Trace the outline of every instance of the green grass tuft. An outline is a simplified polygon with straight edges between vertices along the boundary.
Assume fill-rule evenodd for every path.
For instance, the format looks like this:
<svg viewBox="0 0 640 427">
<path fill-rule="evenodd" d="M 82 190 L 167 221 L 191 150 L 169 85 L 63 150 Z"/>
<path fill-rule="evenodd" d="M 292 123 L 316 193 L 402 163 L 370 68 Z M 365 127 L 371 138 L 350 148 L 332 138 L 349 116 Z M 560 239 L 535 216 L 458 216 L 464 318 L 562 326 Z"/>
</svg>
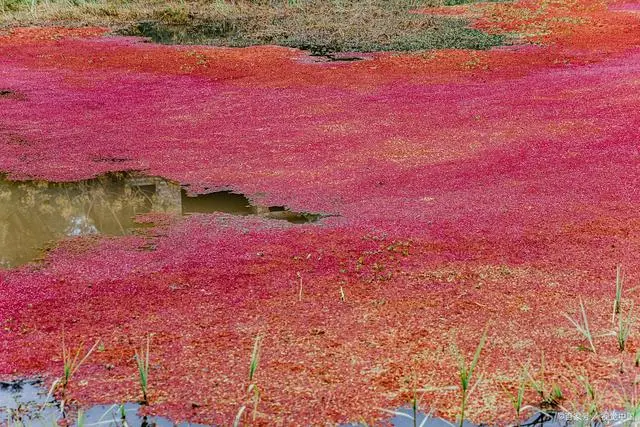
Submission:
<svg viewBox="0 0 640 427">
<path fill-rule="evenodd" d="M 252 416 L 254 422 L 257 415 L 257 409 L 260 401 L 261 393 L 259 388 L 256 383 L 255 378 L 259 366 L 260 358 L 260 354 L 263 336 L 257 335 L 255 339 L 252 353 L 250 363 L 248 376 L 249 380 L 249 385 L 247 388 L 248 399 L 252 402 L 253 408 L 253 414 Z M 234 420 L 233 426 L 237 427 L 241 425 L 242 418 L 247 408 L 247 404 L 243 404 L 239 409 Z"/>
<path fill-rule="evenodd" d="M 544 354 L 542 352 L 540 366 L 535 376 L 530 369 L 527 372 L 530 386 L 537 392 L 540 398 L 540 406 L 543 408 L 556 408 L 563 399 L 563 392 L 557 384 L 552 384 L 549 389 L 546 380 L 546 367 Z"/>
<path fill-rule="evenodd" d="M 87 350 L 82 359 L 80 356 L 83 349 L 83 344 L 79 345 L 75 352 L 67 347 L 64 336 L 63 335 L 62 344 L 63 374 L 58 382 L 63 389 L 63 393 L 67 389 L 68 385 L 79 368 L 83 365 L 100 343 L 98 339 L 93 346 Z"/>
<path fill-rule="evenodd" d="M 515 412 L 516 418 L 516 425 L 520 425 L 522 411 L 528 408 L 527 406 L 524 406 L 524 398 L 527 387 L 529 383 L 529 377 L 530 377 L 528 365 L 523 365 L 518 381 L 517 386 L 515 393 L 508 390 L 503 386 L 503 389 L 509 394 L 511 402 Z"/>
<path fill-rule="evenodd" d="M 472 384 L 472 380 L 474 372 L 480 359 L 480 356 L 486 342 L 487 334 L 486 328 L 482 335 L 471 362 L 467 361 L 455 344 L 453 349 L 458 363 L 458 371 L 460 395 L 460 405 L 458 423 L 459 427 L 462 427 L 465 419 L 466 409 L 467 409 L 470 395 L 480 382 L 482 378 L 481 377 Z"/>
<path fill-rule="evenodd" d="M 570 322 L 579 333 L 588 341 L 589 345 L 589 350 L 595 354 L 596 352 L 593 335 L 590 328 L 586 311 L 583 301 L 580 298 L 580 315 L 576 320 L 564 312 L 564 315 Z"/>
<path fill-rule="evenodd" d="M 633 313 L 633 304 L 629 309 L 627 315 L 625 316 L 621 313 L 618 314 L 618 327 L 616 331 L 616 335 L 618 346 L 620 352 L 624 351 L 628 340 L 631 333 L 631 329 L 634 322 Z"/>
<path fill-rule="evenodd" d="M 620 314 L 623 288 L 624 280 L 624 276 L 622 270 L 622 266 L 618 264 L 616 274 L 616 288 L 613 306 L 612 324 L 613 322 L 614 324 L 616 315 Z"/>
<path fill-rule="evenodd" d="M 135 351 L 135 355 L 134 357 L 138 371 L 138 379 L 142 394 L 143 398 L 142 403 L 147 405 L 148 401 L 149 372 L 150 345 L 151 336 L 149 335 L 146 340 L 146 346 L 143 344 L 140 349 Z"/>
</svg>

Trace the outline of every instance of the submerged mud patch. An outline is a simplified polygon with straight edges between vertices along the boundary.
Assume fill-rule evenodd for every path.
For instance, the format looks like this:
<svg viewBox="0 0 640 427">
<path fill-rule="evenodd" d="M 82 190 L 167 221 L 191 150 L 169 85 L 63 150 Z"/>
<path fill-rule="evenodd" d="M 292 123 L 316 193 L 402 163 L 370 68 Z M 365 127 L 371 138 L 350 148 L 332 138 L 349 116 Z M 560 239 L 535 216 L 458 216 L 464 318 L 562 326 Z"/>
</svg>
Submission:
<svg viewBox="0 0 640 427">
<path fill-rule="evenodd" d="M 21 136 L 16 134 L 8 134 L 7 137 L 7 141 L 8 145 L 26 146 L 30 146 L 30 142 L 28 140 Z"/>
<path fill-rule="evenodd" d="M 16 99 L 21 100 L 27 98 L 21 93 L 13 90 L 7 89 L 0 89 L 0 99 Z"/>
<path fill-rule="evenodd" d="M 118 174 L 113 174 L 86 181 L 66 183 L 55 183 L 39 181 L 15 182 L 0 178 L 0 267 L 13 267 L 37 258 L 43 250 L 62 238 L 91 235 L 128 235 L 141 226 L 135 219 L 137 215 L 152 213 L 166 213 L 180 215 L 221 212 L 237 215 L 257 215 L 270 219 L 285 220 L 292 223 L 306 223 L 318 221 L 322 215 L 293 212 L 281 206 L 254 206 L 246 196 L 228 191 L 222 191 L 201 195 L 191 195 L 178 184 L 160 178 Z"/>
</svg>

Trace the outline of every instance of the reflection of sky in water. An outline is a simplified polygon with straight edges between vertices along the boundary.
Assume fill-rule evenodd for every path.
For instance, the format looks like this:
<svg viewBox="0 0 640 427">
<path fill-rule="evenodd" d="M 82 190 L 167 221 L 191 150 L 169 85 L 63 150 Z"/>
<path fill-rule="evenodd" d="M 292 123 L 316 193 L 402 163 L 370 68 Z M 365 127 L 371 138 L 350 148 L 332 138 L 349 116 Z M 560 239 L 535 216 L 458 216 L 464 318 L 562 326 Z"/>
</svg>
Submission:
<svg viewBox="0 0 640 427">
<path fill-rule="evenodd" d="M 388 421 L 391 426 L 396 427 L 459 427 L 459 422 L 454 422 L 434 416 L 430 413 L 420 411 L 414 416 L 412 409 L 405 407 L 392 411 L 384 411 L 394 415 Z M 570 427 L 577 424 L 572 424 L 566 420 L 568 414 L 560 412 L 551 411 L 547 412 L 538 412 L 534 413 L 524 422 L 518 425 L 530 427 Z M 475 424 L 465 420 L 462 424 L 463 427 L 479 427 L 488 425 L 490 424 Z M 341 424 L 340 427 L 365 427 L 367 424 L 353 423 Z M 599 426 L 599 423 L 593 423 L 589 422 L 584 425 L 589 426 Z"/>
<path fill-rule="evenodd" d="M 70 223 L 64 234 L 71 237 L 76 236 L 99 234 L 99 231 L 93 223 L 91 219 L 87 218 L 84 214 L 80 216 L 75 216 L 70 218 Z"/>
<path fill-rule="evenodd" d="M 8 425 L 34 427 L 46 427 L 57 426 L 59 421 L 63 419 L 58 402 L 52 399 L 48 399 L 48 393 L 40 380 L 26 380 L 28 381 L 0 383 L 0 421 L 2 425 L 7 424 L 7 415 L 14 417 L 14 422 Z M 125 403 L 122 408 L 118 405 L 99 405 L 84 409 L 85 425 L 115 426 L 144 427 L 156 426 L 161 427 L 199 427 L 203 425 L 182 422 L 177 424 L 163 417 L 145 417 L 138 414 L 140 408 L 139 404 Z M 124 423 L 122 417 L 122 411 L 127 419 Z M 73 421 L 68 425 L 74 425 Z"/>
<path fill-rule="evenodd" d="M 48 393 L 41 380 L 35 379 L 15 382 L 0 382 L 0 407 L 6 411 L 0 411 L 0 424 L 6 424 L 7 416 L 20 417 L 22 422 L 12 424 L 33 427 L 47 427 L 56 426 L 58 421 L 62 419 L 59 403 L 48 397 Z M 83 408 L 85 420 L 85 425 L 92 425 L 142 427 L 199 427 L 204 425 L 185 422 L 175 423 L 163 417 L 145 417 L 139 415 L 140 405 L 126 402 L 124 405 L 98 405 L 88 408 Z M 412 410 L 406 407 L 384 412 L 393 413 L 387 420 L 392 427 L 452 427 L 457 424 L 419 411 L 414 422 Z M 550 411 L 550 414 L 540 412 L 533 414 L 521 425 L 531 427 L 568 427 L 572 425 L 579 425 L 578 420 L 573 418 L 581 415 Z M 611 421 L 633 421 L 628 418 L 629 414 L 622 411 L 603 412 L 604 419 Z M 338 425 L 342 427 L 363 427 L 367 425 L 356 422 Z M 477 427 L 477 425 L 465 420 L 462 427 Z M 13 411 L 21 408 L 19 415 Z M 590 422 L 585 422 L 586 426 L 595 424 Z M 127 424 L 122 419 L 123 413 Z"/>
</svg>

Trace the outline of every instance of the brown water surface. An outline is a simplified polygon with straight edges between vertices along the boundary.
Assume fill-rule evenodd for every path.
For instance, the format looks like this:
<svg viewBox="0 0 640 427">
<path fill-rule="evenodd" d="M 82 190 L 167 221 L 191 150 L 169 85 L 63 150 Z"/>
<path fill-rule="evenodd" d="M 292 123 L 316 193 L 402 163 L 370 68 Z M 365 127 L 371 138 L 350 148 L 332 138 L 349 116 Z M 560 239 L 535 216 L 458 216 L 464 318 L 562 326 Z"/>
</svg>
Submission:
<svg viewBox="0 0 640 427">
<path fill-rule="evenodd" d="M 135 220 L 136 215 L 151 213 L 171 213 L 179 215 L 222 212 L 238 215 L 258 215 L 272 219 L 282 219 L 294 223 L 308 223 L 320 219 L 321 215 L 292 212 L 282 207 L 272 207 L 254 206 L 246 196 L 228 191 L 222 191 L 196 196 L 189 195 L 180 185 L 157 177 L 148 177 L 125 174 L 111 174 L 90 180 L 67 183 L 56 183 L 41 181 L 12 181 L 0 178 L 0 268 L 10 268 L 38 258 L 46 248 L 63 238 L 95 234 L 112 235 L 127 235 L 140 226 Z"/>
</svg>

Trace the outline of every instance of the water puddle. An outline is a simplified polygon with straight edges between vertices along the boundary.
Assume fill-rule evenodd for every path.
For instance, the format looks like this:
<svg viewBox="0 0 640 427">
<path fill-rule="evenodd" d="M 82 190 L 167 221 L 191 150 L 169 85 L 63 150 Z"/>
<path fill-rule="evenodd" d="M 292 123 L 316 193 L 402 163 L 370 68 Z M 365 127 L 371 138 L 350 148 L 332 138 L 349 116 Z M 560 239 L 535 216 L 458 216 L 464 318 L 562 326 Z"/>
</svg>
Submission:
<svg viewBox="0 0 640 427">
<path fill-rule="evenodd" d="M 415 420 L 411 408 L 402 408 L 396 411 L 396 414 L 389 421 L 393 427 L 414 427 L 418 426 L 425 427 L 457 427 L 459 423 L 453 423 L 444 419 L 432 416 L 423 412 L 416 413 Z M 542 413 L 540 412 L 533 415 L 525 421 L 518 424 L 519 427 L 567 427 L 571 425 L 570 418 L 563 413 Z M 475 424 L 465 420 L 462 427 L 482 427 L 487 424 Z M 346 427 L 359 427 L 359 424 L 351 424 Z M 598 424 L 592 424 L 586 423 L 585 426 L 596 425 Z"/>
<path fill-rule="evenodd" d="M 41 380 L 34 379 L 9 382 L 0 382 L 0 425 L 39 427 L 49 427 L 58 425 L 66 416 L 61 409 L 59 402 L 50 397 L 44 388 Z M 82 422 L 72 421 L 68 425 L 81 425 L 88 426 L 93 425 L 108 426 L 149 427 L 153 426 L 166 427 L 197 427 L 205 425 L 186 423 L 175 423 L 163 417 L 147 416 L 139 415 L 140 405 L 131 403 L 112 405 L 97 405 L 79 412 L 74 408 L 75 418 L 82 414 Z"/>
<path fill-rule="evenodd" d="M 15 182 L 0 178 L 0 267 L 10 268 L 35 259 L 47 248 L 66 237 L 101 234 L 114 236 L 130 234 L 141 226 L 135 222 L 136 215 L 151 213 L 170 213 L 182 215 L 221 212 L 237 215 L 256 215 L 266 218 L 300 224 L 318 221 L 323 215 L 293 212 L 281 206 L 255 206 L 243 195 L 225 191 L 196 196 L 191 195 L 179 185 L 161 178 L 138 176 L 127 174 L 110 174 L 91 180 L 69 183 L 54 183 L 38 181 Z"/>
<path fill-rule="evenodd" d="M 144 37 L 155 43 L 164 44 L 203 45 L 214 45 L 227 43 L 230 39 L 232 40 L 238 29 L 239 23 L 233 20 L 227 19 L 201 24 L 178 25 L 174 24 L 171 25 L 154 21 L 144 21 L 135 23 L 115 33 L 119 35 L 140 37 Z"/>
<path fill-rule="evenodd" d="M 506 425 L 522 427 L 579 427 L 632 426 L 638 425 L 638 416 L 633 412 L 614 410 L 604 411 L 594 416 L 586 413 L 558 411 L 549 410 L 536 412 L 524 421 L 514 422 Z M 432 416 L 423 412 L 419 412 L 414 416 L 412 409 L 407 406 L 394 411 L 395 415 L 389 420 L 390 425 L 397 427 L 457 427 L 459 423 L 453 423 L 444 419 Z M 475 424 L 465 420 L 461 427 L 484 427 L 496 424 Z M 352 423 L 341 427 L 365 427 L 361 424 Z"/>
<path fill-rule="evenodd" d="M 246 33 L 247 28 L 251 28 L 253 24 L 237 19 L 224 19 L 204 23 L 180 24 L 167 24 L 162 22 L 152 21 L 137 22 L 115 32 L 115 34 L 125 36 L 141 37 L 153 43 L 173 45 L 203 45 L 226 46 L 245 46 L 265 43 L 254 39 Z M 351 62 L 369 59 L 369 55 L 345 52 L 340 52 L 336 46 L 317 44 L 309 44 L 303 42 L 291 44 L 291 46 L 308 51 L 314 62 Z"/>
</svg>

